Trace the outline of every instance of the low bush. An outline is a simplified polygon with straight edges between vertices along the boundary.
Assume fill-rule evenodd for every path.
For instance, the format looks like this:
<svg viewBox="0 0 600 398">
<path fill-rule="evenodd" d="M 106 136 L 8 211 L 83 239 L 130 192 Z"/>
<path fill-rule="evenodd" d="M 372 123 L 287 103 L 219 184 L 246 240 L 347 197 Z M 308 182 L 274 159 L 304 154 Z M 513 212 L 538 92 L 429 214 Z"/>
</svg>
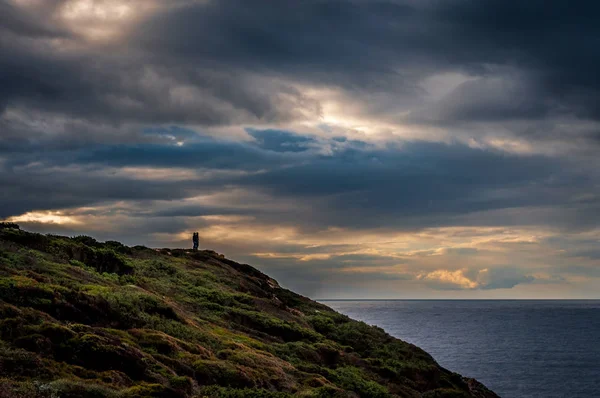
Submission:
<svg viewBox="0 0 600 398">
<path fill-rule="evenodd" d="M 41 365 L 41 359 L 36 354 L 20 349 L 0 348 L 0 375 L 5 376 L 33 376 L 37 375 L 37 370 Z"/>
<path fill-rule="evenodd" d="M 350 391 L 357 393 L 362 398 L 387 398 L 392 397 L 388 389 L 367 377 L 360 369 L 353 367 L 344 367 L 336 369 L 333 375 L 334 380 L 333 381 L 344 389 Z"/>
<path fill-rule="evenodd" d="M 212 386 L 202 389 L 201 397 L 212 398 L 292 398 L 294 395 L 284 392 L 275 392 L 262 389 L 240 389 L 225 387 Z"/>
<path fill-rule="evenodd" d="M 111 249 L 121 254 L 130 254 L 132 253 L 132 249 L 128 247 L 117 241 L 114 241 L 111 240 L 104 242 L 103 246 L 106 248 Z"/>
<path fill-rule="evenodd" d="M 266 315 L 256 311 L 250 311 L 231 308 L 228 312 L 227 317 L 236 325 L 244 326 L 286 342 L 303 340 L 314 341 L 320 339 L 320 335 L 309 329 L 292 322 L 282 320 L 273 316 Z"/>
<path fill-rule="evenodd" d="M 119 398 L 175 398 L 184 396 L 183 393 L 177 391 L 167 386 L 159 384 L 142 384 L 123 390 L 119 396 Z"/>
<path fill-rule="evenodd" d="M 79 235 L 72 238 L 72 241 L 77 242 L 90 247 L 101 247 L 101 244 L 94 238 L 90 236 L 83 235 Z"/>
<path fill-rule="evenodd" d="M 197 360 L 193 365 L 197 382 L 201 385 L 223 385 L 238 388 L 255 387 L 255 383 L 247 372 L 231 363 L 225 361 L 215 360 Z"/>
<path fill-rule="evenodd" d="M 20 228 L 21 227 L 17 224 L 12 222 L 0 222 L 0 230 L 5 229 L 15 229 L 19 230 Z"/>
<path fill-rule="evenodd" d="M 71 398 L 79 398 L 83 397 L 90 398 L 119 398 L 119 394 L 116 390 L 100 385 L 87 382 L 83 382 L 66 379 L 61 379 L 38 387 L 40 392 L 45 393 L 49 393 L 50 397 Z"/>
<path fill-rule="evenodd" d="M 422 398 L 469 398 L 470 395 L 463 391 L 452 389 L 436 389 L 431 391 L 425 392 L 422 396 Z"/>
</svg>

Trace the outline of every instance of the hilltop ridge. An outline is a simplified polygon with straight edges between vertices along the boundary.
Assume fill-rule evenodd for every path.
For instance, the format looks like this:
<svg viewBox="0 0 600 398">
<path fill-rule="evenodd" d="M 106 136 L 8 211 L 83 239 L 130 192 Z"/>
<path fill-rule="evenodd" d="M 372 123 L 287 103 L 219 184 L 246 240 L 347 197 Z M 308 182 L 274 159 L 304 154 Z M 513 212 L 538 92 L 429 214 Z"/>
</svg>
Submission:
<svg viewBox="0 0 600 398">
<path fill-rule="evenodd" d="M 116 241 L 99 242 L 88 236 L 68 237 L 25 232 L 15 224 L 0 224 L 0 398 L 145 397 L 355 397 L 493 398 L 498 396 L 481 384 L 440 367 L 429 354 L 415 346 L 392 337 L 380 328 L 356 321 L 325 306 L 281 287 L 274 279 L 250 266 L 232 261 L 213 251 L 192 251 L 181 249 L 150 249 L 142 246 L 128 247 Z"/>
</svg>

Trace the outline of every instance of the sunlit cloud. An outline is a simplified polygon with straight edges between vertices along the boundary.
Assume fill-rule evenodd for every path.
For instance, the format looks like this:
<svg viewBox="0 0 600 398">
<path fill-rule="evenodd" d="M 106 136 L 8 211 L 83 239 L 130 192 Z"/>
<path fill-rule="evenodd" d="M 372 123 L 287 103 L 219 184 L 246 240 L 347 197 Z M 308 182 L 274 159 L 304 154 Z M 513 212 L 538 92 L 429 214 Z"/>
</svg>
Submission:
<svg viewBox="0 0 600 398">
<path fill-rule="evenodd" d="M 19 216 L 9 217 L 7 220 L 8 222 L 23 223 L 57 224 L 61 225 L 62 224 L 72 225 L 81 224 L 81 221 L 74 217 L 66 215 L 59 211 L 35 212 L 36 211 L 23 214 Z"/>
<path fill-rule="evenodd" d="M 132 0 L 128 1 L 108 0 L 68 0 L 62 4 L 59 12 L 60 18 L 64 20 L 65 24 L 77 33 L 83 35 L 86 39 L 94 41 L 103 41 L 116 39 L 133 20 L 140 17 L 145 13 L 156 7 L 155 1 L 151 1 L 141 2 Z"/>
<path fill-rule="evenodd" d="M 442 286 L 448 286 L 448 288 L 474 289 L 478 286 L 477 282 L 472 280 L 465 276 L 466 270 L 459 270 L 452 271 L 444 270 L 438 270 L 428 273 L 419 275 L 418 279 L 428 282 L 432 282 L 435 284 L 439 284 Z"/>
</svg>

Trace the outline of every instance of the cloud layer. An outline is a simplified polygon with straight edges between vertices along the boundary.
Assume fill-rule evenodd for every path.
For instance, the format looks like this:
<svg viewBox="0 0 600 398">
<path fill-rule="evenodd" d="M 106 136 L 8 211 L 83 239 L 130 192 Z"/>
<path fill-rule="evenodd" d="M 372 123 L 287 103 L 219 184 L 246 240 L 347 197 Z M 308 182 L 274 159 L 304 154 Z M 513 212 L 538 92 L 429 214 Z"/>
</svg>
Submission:
<svg viewBox="0 0 600 398">
<path fill-rule="evenodd" d="M 81 233 L 155 246 L 186 245 L 191 231 L 199 230 L 202 244 L 263 268 L 289 287 L 323 297 L 592 297 L 599 277 L 597 252 L 600 193 L 597 153 L 600 121 L 597 41 L 600 31 L 593 17 L 599 8 L 593 4 L 569 5 L 563 1 L 502 2 L 386 0 L 312 0 L 290 5 L 257 0 L 249 7 L 239 0 L 171 1 L 3 0 L 0 4 L 0 69 L 0 216 L 42 231 Z"/>
</svg>

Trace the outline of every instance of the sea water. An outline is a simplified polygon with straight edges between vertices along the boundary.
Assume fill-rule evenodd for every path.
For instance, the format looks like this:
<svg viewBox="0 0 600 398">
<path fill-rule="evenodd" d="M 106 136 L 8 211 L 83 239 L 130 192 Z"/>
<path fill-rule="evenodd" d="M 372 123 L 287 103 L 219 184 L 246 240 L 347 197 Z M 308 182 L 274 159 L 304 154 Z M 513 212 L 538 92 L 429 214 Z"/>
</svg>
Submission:
<svg viewBox="0 0 600 398">
<path fill-rule="evenodd" d="M 476 378 L 504 398 L 567 398 L 600 397 L 600 300 L 587 301 L 555 300 L 445 300 L 335 301 L 321 300 L 324 304 L 355 319 L 381 327 L 393 336 L 414 344 L 431 354 L 441 366 L 465 376 Z"/>
</svg>

